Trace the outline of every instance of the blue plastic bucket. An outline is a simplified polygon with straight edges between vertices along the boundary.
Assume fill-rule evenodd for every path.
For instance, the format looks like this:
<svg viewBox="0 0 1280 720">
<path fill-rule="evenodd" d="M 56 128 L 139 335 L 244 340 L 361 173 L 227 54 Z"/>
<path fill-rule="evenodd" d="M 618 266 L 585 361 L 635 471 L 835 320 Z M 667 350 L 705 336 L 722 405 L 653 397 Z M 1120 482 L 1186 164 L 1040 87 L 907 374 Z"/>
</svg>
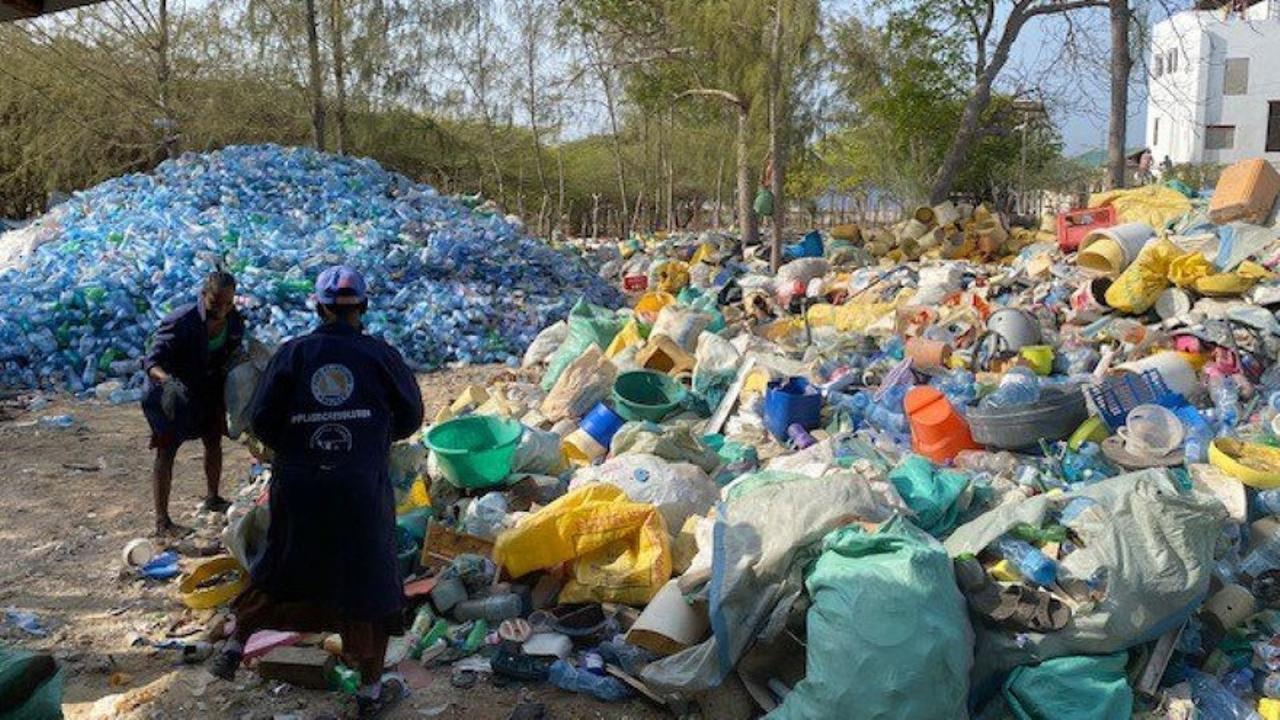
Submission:
<svg viewBox="0 0 1280 720">
<path fill-rule="evenodd" d="M 787 428 L 793 424 L 798 424 L 806 430 L 817 429 L 821 423 L 820 414 L 822 406 L 822 397 L 818 390 L 802 377 L 793 377 L 782 381 L 771 381 L 766 392 L 764 407 L 764 421 L 766 429 L 781 442 L 787 442 Z"/>
<path fill-rule="evenodd" d="M 607 450 L 610 446 L 613 437 L 626 421 L 601 401 L 595 405 L 587 414 L 580 423 L 580 428 L 589 435 L 598 443 Z"/>
</svg>

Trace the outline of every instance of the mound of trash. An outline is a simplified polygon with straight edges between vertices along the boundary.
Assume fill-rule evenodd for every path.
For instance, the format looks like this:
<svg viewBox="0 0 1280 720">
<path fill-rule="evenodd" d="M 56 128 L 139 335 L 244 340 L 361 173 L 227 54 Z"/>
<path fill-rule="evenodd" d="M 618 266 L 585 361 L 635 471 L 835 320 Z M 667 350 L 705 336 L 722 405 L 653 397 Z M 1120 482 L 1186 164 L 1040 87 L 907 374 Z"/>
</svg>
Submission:
<svg viewBox="0 0 1280 720">
<path fill-rule="evenodd" d="M 140 380 L 137 362 L 156 323 L 168 311 L 195 298 L 202 276 L 220 264 L 237 275 L 242 308 L 253 336 L 271 344 L 306 331 L 315 321 L 306 304 L 316 275 L 327 265 L 345 261 L 365 273 L 373 300 L 367 329 L 399 348 L 413 367 L 424 371 L 448 363 L 513 362 L 541 328 L 566 315 L 579 296 L 616 307 L 621 297 L 578 260 L 524 234 L 519 226 L 387 170 L 373 160 L 329 155 L 308 149 L 261 145 L 229 147 L 209 154 L 189 154 L 161 164 L 152 173 L 121 176 L 76 195 L 43 218 L 0 237 L 0 292 L 10 299 L 0 310 L 0 387 L 62 387 L 78 392 L 108 378 Z"/>
</svg>

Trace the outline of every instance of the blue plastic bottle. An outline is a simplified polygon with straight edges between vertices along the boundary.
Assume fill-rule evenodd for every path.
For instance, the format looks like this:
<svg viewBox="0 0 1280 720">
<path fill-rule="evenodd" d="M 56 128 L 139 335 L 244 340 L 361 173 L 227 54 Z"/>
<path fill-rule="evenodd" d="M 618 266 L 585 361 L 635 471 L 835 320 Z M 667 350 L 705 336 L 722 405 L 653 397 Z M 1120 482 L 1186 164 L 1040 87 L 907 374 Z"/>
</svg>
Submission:
<svg viewBox="0 0 1280 720">
<path fill-rule="evenodd" d="M 1041 586 L 1048 586 L 1055 582 L 1057 573 L 1057 564 L 1028 542 L 1005 536 L 996 541 L 995 548 L 1003 558 L 1016 566 L 1023 577 Z"/>
</svg>

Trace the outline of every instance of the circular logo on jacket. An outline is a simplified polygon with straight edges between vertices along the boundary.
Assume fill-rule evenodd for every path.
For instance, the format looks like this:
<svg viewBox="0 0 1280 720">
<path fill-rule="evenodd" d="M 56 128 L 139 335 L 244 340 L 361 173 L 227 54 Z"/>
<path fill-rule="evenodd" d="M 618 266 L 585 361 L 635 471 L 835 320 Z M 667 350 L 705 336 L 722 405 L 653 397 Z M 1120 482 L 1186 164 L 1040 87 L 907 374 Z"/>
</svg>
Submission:
<svg viewBox="0 0 1280 720">
<path fill-rule="evenodd" d="M 353 436 L 347 428 L 339 424 L 326 424 L 317 429 L 312 435 L 309 443 L 312 450 L 328 452 L 350 452 L 353 445 Z"/>
<path fill-rule="evenodd" d="M 354 376 L 348 368 L 341 364 L 327 364 L 316 370 L 311 379 L 311 391 L 315 399 L 323 405 L 331 407 L 341 405 L 351 396 L 354 390 Z"/>
</svg>

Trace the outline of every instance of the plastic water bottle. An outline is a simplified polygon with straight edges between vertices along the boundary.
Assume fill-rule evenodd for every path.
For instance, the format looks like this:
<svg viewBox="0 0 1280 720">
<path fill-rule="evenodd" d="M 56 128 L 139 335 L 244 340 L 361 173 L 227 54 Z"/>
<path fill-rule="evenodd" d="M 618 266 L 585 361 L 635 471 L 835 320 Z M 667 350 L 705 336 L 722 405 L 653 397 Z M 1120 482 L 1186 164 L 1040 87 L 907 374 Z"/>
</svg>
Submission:
<svg viewBox="0 0 1280 720">
<path fill-rule="evenodd" d="M 1253 502 L 1255 510 L 1262 515 L 1280 515 L 1280 489 L 1272 489 L 1259 491 L 1255 494 Z"/>
<path fill-rule="evenodd" d="M 1257 546 L 1251 549 L 1249 553 L 1245 555 L 1239 566 L 1239 571 L 1251 578 L 1256 578 L 1266 571 L 1272 569 L 1280 568 L 1280 533 L 1273 533 Z"/>
<path fill-rule="evenodd" d="M 974 473 L 983 472 L 999 476 L 1010 478 L 1015 476 L 1019 468 L 1019 460 L 1010 452 L 992 452 L 980 450 L 963 450 L 958 453 L 953 461 L 956 468 Z"/>
<path fill-rule="evenodd" d="M 977 393 L 973 372 L 957 368 L 942 376 L 934 383 L 938 390 L 943 393 L 953 407 L 962 412 L 965 407 L 976 399 Z"/>
<path fill-rule="evenodd" d="M 1040 394 L 1040 381 L 1033 371 L 1027 368 L 1018 367 L 1007 372 L 1002 378 L 996 391 L 983 400 L 983 405 L 988 408 L 1004 408 L 1022 406 L 1033 404 L 1039 400 Z"/>
<path fill-rule="evenodd" d="M 1219 436 L 1227 435 L 1231 433 L 1239 422 L 1241 413 L 1238 388 L 1233 378 L 1229 376 L 1214 375 L 1209 378 L 1209 393 L 1214 405 L 1219 428 Z"/>
<path fill-rule="evenodd" d="M 1005 559 L 1016 566 L 1023 577 L 1041 586 L 1048 586 L 1055 582 L 1057 574 L 1057 564 L 1038 549 L 1024 541 L 1006 536 L 996 541 L 995 546 L 998 553 Z"/>
<path fill-rule="evenodd" d="M 619 680 L 611 676 L 600 676 L 578 668 L 562 659 L 554 662 L 549 669 L 549 681 L 558 688 L 572 692 L 585 694 L 605 702 L 616 702 L 628 698 L 631 694 L 630 688 Z"/>
<path fill-rule="evenodd" d="M 507 619 L 519 617 L 522 611 L 522 602 L 520 597 L 513 593 L 505 593 L 482 598 L 471 599 L 460 602 L 453 609 L 453 614 L 456 619 L 462 621 L 482 619 L 490 623 L 497 623 Z"/>
<path fill-rule="evenodd" d="M 1248 704 L 1225 688 L 1214 676 L 1195 670 L 1188 670 L 1186 677 L 1191 686 L 1192 696 L 1200 720 L 1261 720 L 1261 716 Z"/>
</svg>

